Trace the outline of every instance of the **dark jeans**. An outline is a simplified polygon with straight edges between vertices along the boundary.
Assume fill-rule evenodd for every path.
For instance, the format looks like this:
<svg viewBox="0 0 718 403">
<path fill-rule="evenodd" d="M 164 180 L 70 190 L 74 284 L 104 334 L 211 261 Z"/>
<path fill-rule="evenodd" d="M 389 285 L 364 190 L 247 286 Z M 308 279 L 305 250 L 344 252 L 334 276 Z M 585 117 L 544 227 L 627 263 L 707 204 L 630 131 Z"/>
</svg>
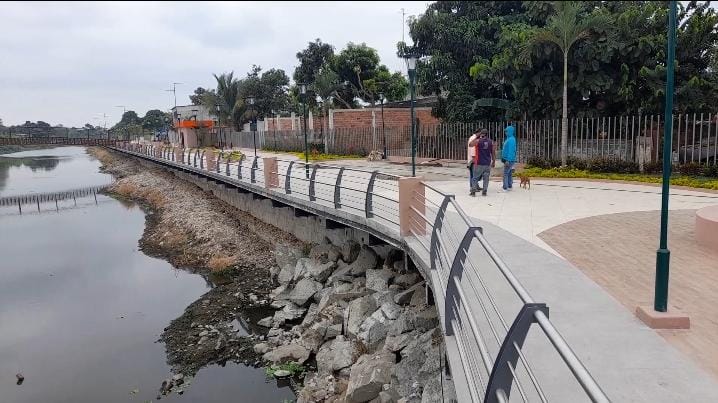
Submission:
<svg viewBox="0 0 718 403">
<path fill-rule="evenodd" d="M 503 188 L 504 190 L 509 189 L 511 189 L 513 184 L 513 178 L 512 173 L 513 175 L 513 170 L 514 162 L 505 161 L 504 165 L 503 176 Z"/>
<path fill-rule="evenodd" d="M 490 165 L 474 165 L 473 180 L 474 181 L 472 190 L 478 190 L 478 183 L 483 177 L 483 192 L 486 192 L 488 188 L 489 180 L 491 169 Z"/>
</svg>

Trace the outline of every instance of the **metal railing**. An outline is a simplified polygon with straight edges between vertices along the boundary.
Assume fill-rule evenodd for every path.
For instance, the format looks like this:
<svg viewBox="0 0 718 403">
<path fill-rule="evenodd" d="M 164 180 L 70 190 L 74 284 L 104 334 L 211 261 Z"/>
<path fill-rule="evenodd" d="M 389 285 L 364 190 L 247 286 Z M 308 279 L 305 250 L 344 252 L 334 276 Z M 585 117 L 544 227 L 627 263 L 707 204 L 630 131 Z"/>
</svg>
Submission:
<svg viewBox="0 0 718 403">
<path fill-rule="evenodd" d="M 609 402 L 608 398 L 549 319 L 548 305 L 535 301 L 484 236 L 482 228 L 475 226 L 453 197 L 426 183 L 406 181 L 415 185 L 409 200 L 401 200 L 403 178 L 374 171 L 272 158 L 247 157 L 231 162 L 229 153 L 220 153 L 209 158 L 206 150 L 188 150 L 137 144 L 122 144 L 122 149 L 168 161 L 190 170 L 202 170 L 209 176 L 222 176 L 229 183 L 241 182 L 245 187 L 290 196 L 296 205 L 320 206 L 348 213 L 356 223 L 369 219 L 383 226 L 382 232 L 402 236 L 406 224 L 409 237 L 405 244 L 421 259 L 429 271 L 425 274 L 434 291 L 447 346 L 447 355 L 456 387 L 467 391 L 465 399 L 474 402 L 508 402 L 515 390 L 522 401 L 550 401 L 555 390 L 545 390 L 545 379 L 530 364 L 534 352 L 554 352 L 559 366 L 572 374 L 582 389 L 580 393 L 594 402 Z M 402 221 L 401 211 L 411 210 L 409 224 Z M 540 335 L 531 332 L 535 323 L 541 331 Z"/>
<path fill-rule="evenodd" d="M 0 197 L 0 207 L 16 207 L 21 215 L 22 213 L 22 206 L 27 204 L 36 205 L 39 213 L 41 203 L 54 202 L 56 210 L 59 210 L 59 202 L 72 199 L 75 205 L 77 204 L 77 199 L 90 196 L 94 197 L 95 203 L 97 203 L 97 193 L 105 189 L 108 185 L 101 185 L 56 192 L 38 193 Z"/>
<path fill-rule="evenodd" d="M 550 401 L 548 392 L 544 391 L 536 373 L 529 364 L 529 360 L 523 348 L 533 324 L 538 324 L 545 337 L 584 390 L 586 396 L 593 402 L 608 402 L 607 397 L 548 318 L 549 310 L 547 304 L 535 302 L 485 237 L 481 227 L 475 226 L 453 197 L 424 182 L 422 193 L 414 192 L 414 198 L 424 201 L 424 211 L 414 210 L 411 232 L 428 257 L 435 286 L 433 290 L 441 296 L 435 300 L 440 301 L 445 334 L 455 344 L 472 401 L 497 402 L 509 401 L 512 390 L 518 391 L 522 401 Z"/>
</svg>

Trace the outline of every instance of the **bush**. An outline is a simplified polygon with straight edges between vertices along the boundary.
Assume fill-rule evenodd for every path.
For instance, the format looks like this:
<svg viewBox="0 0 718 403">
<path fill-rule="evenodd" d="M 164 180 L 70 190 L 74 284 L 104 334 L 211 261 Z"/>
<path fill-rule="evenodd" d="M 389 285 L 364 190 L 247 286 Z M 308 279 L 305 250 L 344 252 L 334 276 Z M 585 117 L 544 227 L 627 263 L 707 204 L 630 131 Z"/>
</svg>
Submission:
<svg viewBox="0 0 718 403">
<path fill-rule="evenodd" d="M 649 174 L 658 174 L 662 173 L 662 161 L 654 161 L 656 162 L 652 162 L 646 163 L 644 165 L 644 173 Z"/>
<path fill-rule="evenodd" d="M 639 169 L 638 164 L 631 162 L 609 157 L 599 157 L 591 159 L 588 163 L 588 170 L 592 172 L 605 173 L 638 173 Z"/>
<path fill-rule="evenodd" d="M 698 163 L 690 162 L 692 163 L 687 163 L 679 166 L 677 170 L 681 175 L 692 176 L 698 176 L 702 174 L 703 167 Z"/>
<path fill-rule="evenodd" d="M 559 167 L 561 165 L 560 160 L 551 159 L 537 156 L 528 157 L 527 164 L 528 167 L 533 167 L 546 169 L 555 167 Z"/>
<path fill-rule="evenodd" d="M 717 178 L 718 178 L 718 165 L 713 164 L 715 165 L 708 165 L 703 167 L 702 170 L 701 175 L 706 177 Z"/>
<path fill-rule="evenodd" d="M 570 167 L 580 170 L 584 170 L 588 169 L 589 164 L 588 164 L 587 160 L 582 158 L 572 156 L 568 156 L 570 157 L 567 157 L 567 166 Z"/>
</svg>

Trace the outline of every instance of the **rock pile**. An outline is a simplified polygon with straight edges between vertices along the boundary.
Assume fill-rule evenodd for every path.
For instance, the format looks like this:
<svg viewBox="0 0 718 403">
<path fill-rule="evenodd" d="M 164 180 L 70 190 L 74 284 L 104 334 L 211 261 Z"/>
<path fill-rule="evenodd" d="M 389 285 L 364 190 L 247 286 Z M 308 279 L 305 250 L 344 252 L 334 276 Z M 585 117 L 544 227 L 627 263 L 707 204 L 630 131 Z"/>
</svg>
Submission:
<svg viewBox="0 0 718 403">
<path fill-rule="evenodd" d="M 271 306 L 277 309 L 274 315 L 261 320 L 257 323 L 270 328 L 266 341 L 254 346 L 255 352 L 263 354 L 263 359 L 272 364 L 291 362 L 302 364 L 316 362 L 316 372 L 308 372 L 298 393 L 298 402 L 442 402 L 441 371 L 441 356 L 444 347 L 436 307 L 427 305 L 426 285 L 418 272 L 408 270 L 401 251 L 388 247 L 371 247 L 351 241 L 339 246 L 328 243 L 315 246 L 307 257 L 283 260 L 273 279 L 280 285 L 270 293 Z"/>
</svg>

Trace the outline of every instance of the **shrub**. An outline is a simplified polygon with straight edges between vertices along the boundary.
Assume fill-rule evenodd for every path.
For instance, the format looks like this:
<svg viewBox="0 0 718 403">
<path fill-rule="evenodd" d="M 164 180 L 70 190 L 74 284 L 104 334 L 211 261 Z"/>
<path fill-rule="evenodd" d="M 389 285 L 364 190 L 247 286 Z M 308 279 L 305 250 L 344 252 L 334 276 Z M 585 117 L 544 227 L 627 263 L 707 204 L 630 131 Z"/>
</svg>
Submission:
<svg viewBox="0 0 718 403">
<path fill-rule="evenodd" d="M 635 173 L 639 172 L 638 164 L 631 162 L 609 157 L 599 157 L 591 159 L 588 163 L 588 170 L 592 172 L 605 173 Z"/>
<path fill-rule="evenodd" d="M 680 174 L 688 176 L 696 176 L 701 175 L 703 170 L 702 166 L 698 163 L 690 162 L 692 163 L 687 163 L 679 166 L 677 170 Z"/>
<path fill-rule="evenodd" d="M 651 161 L 653 162 L 645 163 L 644 166 L 644 173 L 649 174 L 658 174 L 662 173 L 662 161 Z"/>
<path fill-rule="evenodd" d="M 560 161 L 558 160 L 547 158 L 536 156 L 528 157 L 527 164 L 528 167 L 533 167 L 546 169 L 561 166 Z"/>
<path fill-rule="evenodd" d="M 589 165 L 587 160 L 582 158 L 572 156 L 568 156 L 570 157 L 567 157 L 567 166 L 570 167 L 580 170 L 587 170 Z"/>
<path fill-rule="evenodd" d="M 207 266 L 214 272 L 221 272 L 226 270 L 236 263 L 236 257 L 232 256 L 215 256 L 210 259 Z"/>
<path fill-rule="evenodd" d="M 702 170 L 701 175 L 706 177 L 717 178 L 718 178 L 718 165 L 713 164 L 715 165 L 707 165 L 702 168 Z"/>
</svg>

